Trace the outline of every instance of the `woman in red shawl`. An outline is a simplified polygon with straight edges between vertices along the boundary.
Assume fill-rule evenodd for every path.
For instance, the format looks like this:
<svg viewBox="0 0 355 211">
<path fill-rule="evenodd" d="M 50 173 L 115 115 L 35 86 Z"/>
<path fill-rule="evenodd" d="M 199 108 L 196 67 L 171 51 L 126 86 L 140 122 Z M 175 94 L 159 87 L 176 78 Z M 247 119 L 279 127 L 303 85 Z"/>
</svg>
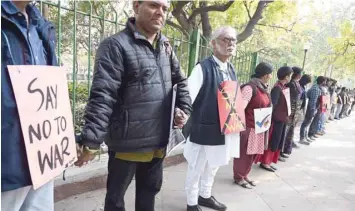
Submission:
<svg viewBox="0 0 355 211">
<path fill-rule="evenodd" d="M 246 130 L 240 133 L 240 157 L 234 159 L 233 171 L 234 173 L 234 179 L 235 183 L 245 188 L 251 189 L 255 184 L 255 182 L 247 177 L 258 154 L 263 154 L 268 138 L 268 130 L 261 132 L 256 131 L 255 118 L 255 109 L 259 110 L 271 107 L 271 99 L 268 90 L 268 83 L 272 76 L 273 67 L 269 64 L 263 62 L 258 64 L 255 70 L 255 73 L 247 84 L 243 85 L 241 90 L 243 98 L 246 103 L 245 108 Z M 264 122 L 264 124 L 270 124 L 270 122 Z"/>
</svg>

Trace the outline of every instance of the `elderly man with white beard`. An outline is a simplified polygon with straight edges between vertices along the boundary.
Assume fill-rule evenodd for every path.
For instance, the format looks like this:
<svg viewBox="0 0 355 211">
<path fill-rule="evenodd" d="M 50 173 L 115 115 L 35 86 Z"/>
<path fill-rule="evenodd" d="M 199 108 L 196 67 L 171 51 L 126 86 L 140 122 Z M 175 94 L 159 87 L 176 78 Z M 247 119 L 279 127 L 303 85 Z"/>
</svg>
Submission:
<svg viewBox="0 0 355 211">
<path fill-rule="evenodd" d="M 185 188 L 187 197 L 187 211 L 200 211 L 202 206 L 217 210 L 227 210 L 226 206 L 216 200 L 212 194 L 212 188 L 215 176 L 220 166 L 227 165 L 232 157 L 239 158 L 239 133 L 224 135 L 221 132 L 220 127 L 217 98 L 217 94 L 218 86 L 224 81 L 237 81 L 234 67 L 228 60 L 234 55 L 236 50 L 237 36 L 235 28 L 225 26 L 216 30 L 212 35 L 210 43 L 213 49 L 213 55 L 208 57 L 195 66 L 188 80 L 189 91 L 193 104 L 193 111 L 191 115 L 191 126 L 189 130 L 189 136 L 184 151 L 184 155 L 188 163 L 188 168 Z"/>
</svg>

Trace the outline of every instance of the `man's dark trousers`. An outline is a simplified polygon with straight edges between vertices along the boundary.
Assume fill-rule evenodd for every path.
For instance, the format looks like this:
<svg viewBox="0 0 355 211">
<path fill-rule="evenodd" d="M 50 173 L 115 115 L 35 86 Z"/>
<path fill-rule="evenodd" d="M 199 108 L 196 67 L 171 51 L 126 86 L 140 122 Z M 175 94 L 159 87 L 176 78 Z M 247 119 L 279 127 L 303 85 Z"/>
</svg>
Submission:
<svg viewBox="0 0 355 211">
<path fill-rule="evenodd" d="M 319 111 L 314 117 L 311 125 L 310 126 L 308 134 L 309 137 L 315 136 L 318 131 L 318 127 L 319 123 L 321 120 L 321 112 Z"/>
<path fill-rule="evenodd" d="M 134 176 L 136 181 L 136 188 L 135 211 L 154 211 L 155 197 L 157 193 L 161 190 L 163 171 L 163 159 L 155 158 L 150 162 L 137 162 L 127 161 L 115 158 L 115 152 L 109 152 L 107 187 L 107 192 L 105 202 L 105 211 L 125 211 L 124 195 Z"/>
</svg>

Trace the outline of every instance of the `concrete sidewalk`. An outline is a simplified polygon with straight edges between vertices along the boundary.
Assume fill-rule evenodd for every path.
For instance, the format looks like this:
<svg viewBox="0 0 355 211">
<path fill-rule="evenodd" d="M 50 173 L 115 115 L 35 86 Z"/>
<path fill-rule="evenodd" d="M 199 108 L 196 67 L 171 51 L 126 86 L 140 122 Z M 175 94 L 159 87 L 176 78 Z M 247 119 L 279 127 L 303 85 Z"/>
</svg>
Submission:
<svg viewBox="0 0 355 211">
<path fill-rule="evenodd" d="M 232 165 L 226 166 L 220 169 L 216 178 L 213 191 L 216 198 L 228 206 L 228 210 L 235 211 L 239 210 L 260 211 L 277 211 L 281 210 L 294 211 L 355 211 L 355 116 L 335 122 L 327 124 L 327 134 L 308 146 L 302 146 L 301 149 L 295 150 L 286 163 L 277 163 L 278 171 L 274 174 L 261 169 L 256 165 L 252 168 L 251 178 L 257 181 L 257 187 L 252 190 L 245 189 L 233 184 L 232 175 Z M 185 175 L 187 167 L 185 162 L 176 166 L 165 169 L 163 189 L 156 199 L 156 211 L 181 211 L 186 210 L 186 202 L 184 190 Z M 103 210 L 103 205 L 105 194 L 105 188 L 95 191 L 71 197 L 56 203 L 55 211 L 80 211 L 84 210 L 97 211 Z M 126 195 L 126 205 L 128 211 L 134 210 L 134 183 L 133 181 Z"/>
</svg>

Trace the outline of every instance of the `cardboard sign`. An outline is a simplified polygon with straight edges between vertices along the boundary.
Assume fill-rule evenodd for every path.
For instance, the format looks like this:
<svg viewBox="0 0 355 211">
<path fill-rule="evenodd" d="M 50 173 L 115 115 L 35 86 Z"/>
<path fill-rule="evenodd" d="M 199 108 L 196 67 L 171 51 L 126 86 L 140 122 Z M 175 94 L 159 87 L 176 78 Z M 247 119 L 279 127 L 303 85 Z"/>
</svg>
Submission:
<svg viewBox="0 0 355 211">
<path fill-rule="evenodd" d="M 269 130 L 270 126 L 271 126 L 272 112 L 272 107 L 267 107 L 269 108 L 254 109 L 254 113 L 255 129 L 255 133 L 257 134 L 262 133 L 268 130 Z"/>
<path fill-rule="evenodd" d="M 219 89 L 217 95 L 220 124 L 222 134 L 227 134 L 236 133 L 246 130 L 245 121 L 245 115 L 244 110 L 242 106 L 244 102 L 242 98 L 240 87 L 236 81 L 225 81 L 220 84 Z"/>
<path fill-rule="evenodd" d="M 283 90 L 282 90 L 286 100 L 288 112 L 288 116 L 292 115 L 291 114 L 291 103 L 290 94 L 290 90 L 291 89 L 287 88 Z"/>
<path fill-rule="evenodd" d="M 43 66 L 8 66 L 10 76 L 17 104 L 27 155 L 28 164 L 34 189 L 37 189 L 60 174 L 77 160 L 76 147 L 73 124 L 66 77 L 66 72 L 63 67 Z"/>
<path fill-rule="evenodd" d="M 327 111 L 329 99 L 328 96 L 321 95 L 323 96 L 320 97 L 320 105 L 321 113 L 326 113 Z"/>
<path fill-rule="evenodd" d="M 308 108 L 308 104 L 309 100 L 306 96 L 305 102 L 306 100 L 304 110 L 304 114 L 306 114 Z"/>
<path fill-rule="evenodd" d="M 335 93 L 334 95 L 335 95 L 333 98 L 332 104 L 335 104 L 336 105 L 338 101 L 338 95 L 337 97 Z"/>
<path fill-rule="evenodd" d="M 166 156 L 167 156 L 175 149 L 183 143 L 185 142 L 185 138 L 182 133 L 181 129 L 175 128 L 173 128 L 173 122 L 175 114 L 175 106 L 177 89 L 177 85 L 174 85 L 173 88 L 172 105 L 171 112 L 170 131 L 169 141 L 166 150 Z"/>
</svg>

